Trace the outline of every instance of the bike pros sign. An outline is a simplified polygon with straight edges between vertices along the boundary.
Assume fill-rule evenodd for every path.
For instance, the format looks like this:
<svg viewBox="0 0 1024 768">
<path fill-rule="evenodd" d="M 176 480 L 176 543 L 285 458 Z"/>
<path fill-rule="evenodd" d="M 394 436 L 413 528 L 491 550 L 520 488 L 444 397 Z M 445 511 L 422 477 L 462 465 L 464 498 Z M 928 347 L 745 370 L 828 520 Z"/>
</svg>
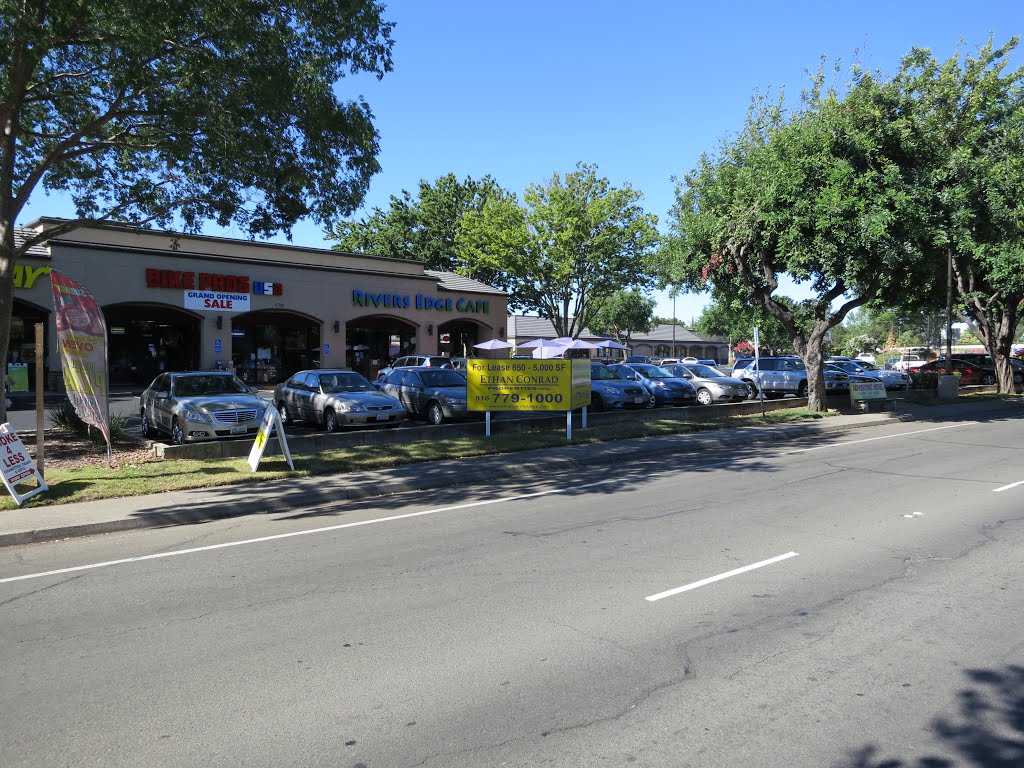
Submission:
<svg viewBox="0 0 1024 768">
<path fill-rule="evenodd" d="M 504 360 L 472 359 L 466 362 L 468 409 L 474 411 L 569 411 L 589 404 L 591 392 L 590 360 Z"/>
</svg>

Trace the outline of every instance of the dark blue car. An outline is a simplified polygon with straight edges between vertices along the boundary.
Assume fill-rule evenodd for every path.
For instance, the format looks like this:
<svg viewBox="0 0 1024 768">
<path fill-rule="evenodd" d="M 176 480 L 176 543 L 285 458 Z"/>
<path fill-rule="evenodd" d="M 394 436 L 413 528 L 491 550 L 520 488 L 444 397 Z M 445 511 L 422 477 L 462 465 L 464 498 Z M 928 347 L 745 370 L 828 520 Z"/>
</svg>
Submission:
<svg viewBox="0 0 1024 768">
<path fill-rule="evenodd" d="M 638 382 L 654 397 L 656 406 L 670 405 L 675 406 L 692 405 L 696 403 L 696 390 L 688 381 L 674 376 L 668 371 L 652 364 L 616 364 L 609 367 L 625 378 Z"/>
</svg>

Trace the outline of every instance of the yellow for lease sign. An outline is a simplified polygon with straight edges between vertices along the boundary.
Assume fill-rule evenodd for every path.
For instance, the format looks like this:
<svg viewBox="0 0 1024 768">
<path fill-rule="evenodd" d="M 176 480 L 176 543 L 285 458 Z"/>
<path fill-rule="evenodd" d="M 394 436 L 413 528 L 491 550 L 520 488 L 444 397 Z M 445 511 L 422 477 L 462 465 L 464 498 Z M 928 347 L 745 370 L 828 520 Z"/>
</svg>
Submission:
<svg viewBox="0 0 1024 768">
<path fill-rule="evenodd" d="M 473 411 L 566 411 L 590 404 L 590 360 L 512 359 L 503 360 L 471 359 L 467 362 L 468 408 Z"/>
</svg>

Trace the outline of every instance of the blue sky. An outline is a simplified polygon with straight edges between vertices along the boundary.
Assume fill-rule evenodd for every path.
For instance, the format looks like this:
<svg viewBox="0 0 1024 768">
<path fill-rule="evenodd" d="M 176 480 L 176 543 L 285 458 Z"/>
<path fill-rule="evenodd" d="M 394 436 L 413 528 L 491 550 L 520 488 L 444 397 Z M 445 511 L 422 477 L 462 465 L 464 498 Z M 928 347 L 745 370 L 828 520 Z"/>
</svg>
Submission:
<svg viewBox="0 0 1024 768">
<path fill-rule="evenodd" d="M 491 175 L 503 186 L 520 194 L 528 185 L 571 170 L 577 162 L 592 163 L 617 186 L 628 183 L 643 193 L 645 210 L 657 215 L 665 230 L 675 191 L 671 177 L 692 169 L 702 151 L 713 151 L 720 138 L 740 128 L 752 93 L 782 87 L 795 97 L 807 81 L 805 70 L 816 68 L 822 55 L 892 73 L 911 46 L 927 47 L 945 59 L 963 40 L 972 51 L 992 34 L 999 43 L 1024 30 L 1024 5 L 1019 0 L 974 2 L 867 0 L 859 2 L 740 2 L 565 0 L 497 2 L 470 0 L 393 0 L 385 15 L 395 23 L 394 71 L 381 80 L 360 76 L 341 81 L 339 94 L 364 96 L 373 109 L 380 138 L 382 172 L 374 179 L 360 215 L 375 206 L 386 207 L 389 197 L 453 171 L 459 178 Z M 64 199 L 36 196 L 20 223 L 45 215 L 72 215 Z M 292 231 L 295 245 L 325 247 L 320 228 L 304 221 Z M 676 316 L 685 322 L 699 315 L 707 297 L 684 294 L 676 301 Z M 658 293 L 658 314 L 672 316 L 672 300 Z M 209 227 L 206 234 L 242 237 L 241 232 Z M 783 291 L 800 299 L 807 294 L 792 284 Z M 1024 53 L 1016 51 L 1013 63 L 1024 64 Z"/>
</svg>

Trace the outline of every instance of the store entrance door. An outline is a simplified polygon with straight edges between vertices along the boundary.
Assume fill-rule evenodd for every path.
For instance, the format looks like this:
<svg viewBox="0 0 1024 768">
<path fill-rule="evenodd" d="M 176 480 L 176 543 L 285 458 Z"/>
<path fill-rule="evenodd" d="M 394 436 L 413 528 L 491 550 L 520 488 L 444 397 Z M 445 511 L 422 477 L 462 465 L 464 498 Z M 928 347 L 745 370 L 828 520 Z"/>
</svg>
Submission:
<svg viewBox="0 0 1024 768">
<path fill-rule="evenodd" d="M 231 316 L 232 360 L 236 374 L 250 385 L 263 387 L 270 386 L 285 380 L 297 371 L 321 367 L 321 322 L 307 316 L 280 310 L 264 310 Z"/>
<path fill-rule="evenodd" d="M 374 380 L 379 370 L 387 365 L 397 357 L 416 353 L 416 328 L 411 324 L 394 317 L 370 317 L 357 319 L 349 322 L 346 327 L 346 363 L 347 367 L 360 373 L 370 380 Z"/>
<path fill-rule="evenodd" d="M 199 369 L 200 363 L 201 320 L 198 316 L 176 307 L 152 304 L 118 304 L 103 307 L 108 333 L 108 354 L 110 387 L 138 388 L 148 386 L 156 376 L 165 371 L 186 371 Z"/>
</svg>

